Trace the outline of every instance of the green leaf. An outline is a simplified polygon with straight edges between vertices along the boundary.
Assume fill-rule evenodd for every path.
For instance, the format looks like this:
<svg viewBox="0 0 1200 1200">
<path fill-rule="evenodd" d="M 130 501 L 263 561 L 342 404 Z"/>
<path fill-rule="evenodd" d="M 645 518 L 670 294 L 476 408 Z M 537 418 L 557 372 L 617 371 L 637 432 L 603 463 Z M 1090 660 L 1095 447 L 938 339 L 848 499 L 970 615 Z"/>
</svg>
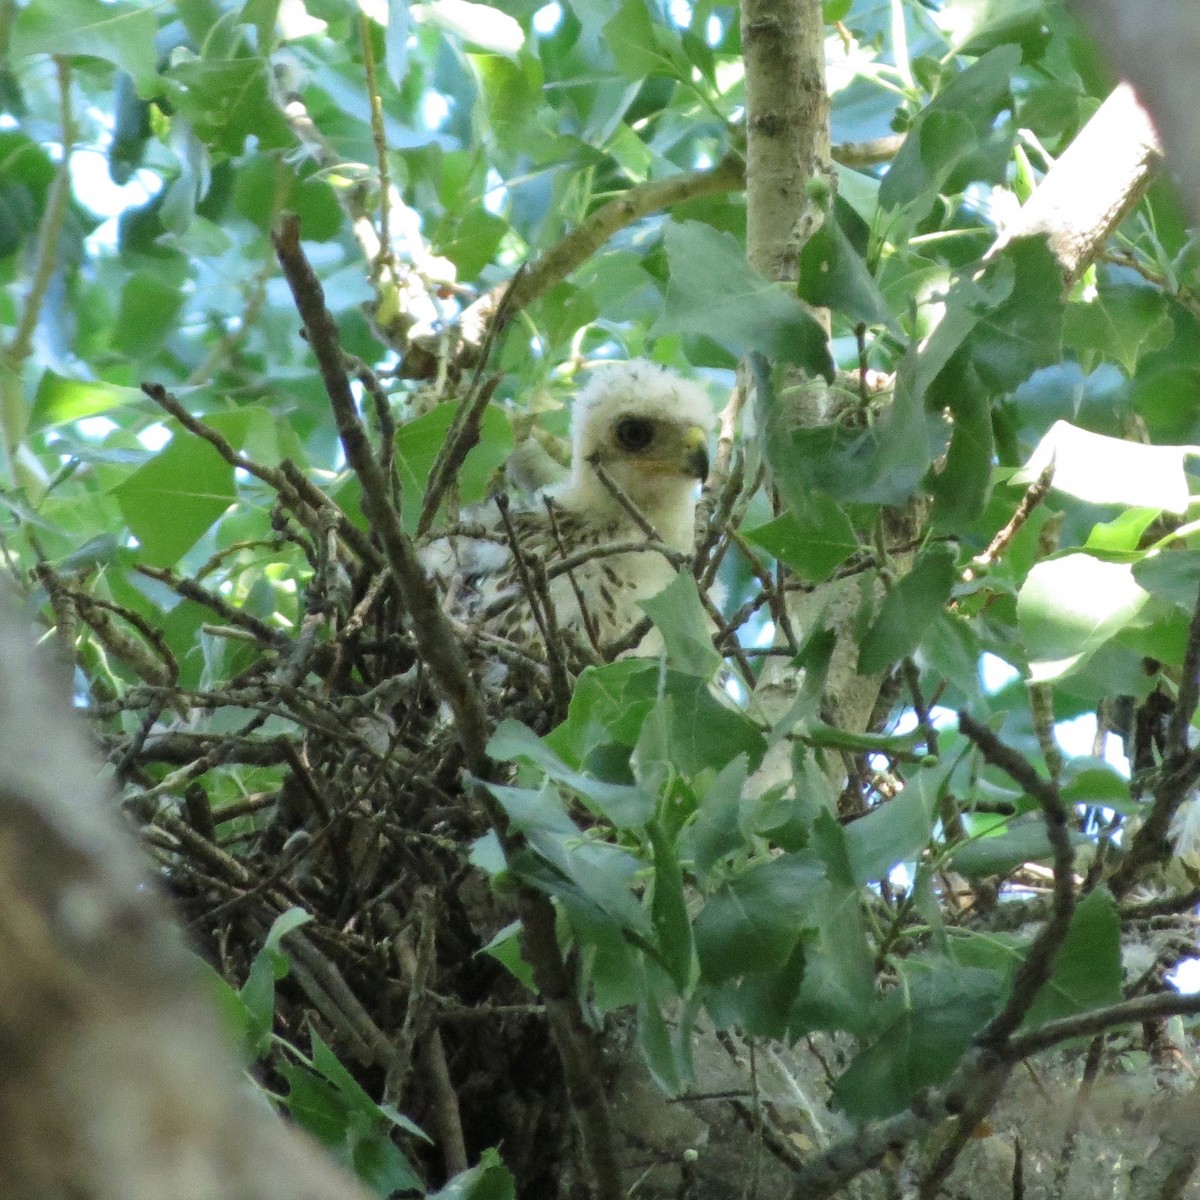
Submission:
<svg viewBox="0 0 1200 1200">
<path fill-rule="evenodd" d="M 825 865 L 826 883 L 814 892 L 810 920 L 816 936 L 808 941 L 804 977 L 789 1019 L 788 1037 L 795 1038 L 815 1029 L 844 1029 L 860 1037 L 866 1034 L 873 1019 L 875 983 L 875 950 L 868 944 L 862 914 L 861 887 L 854 877 L 847 836 L 831 812 L 831 798 L 812 822 L 811 849 Z"/>
<path fill-rule="evenodd" d="M 1039 992 L 1023 1023 L 1023 1029 L 1034 1029 L 1047 1022 L 1119 1002 L 1123 998 L 1120 953 L 1120 919 L 1113 897 L 1105 888 L 1096 888 L 1078 902 L 1065 941 L 1056 958 L 1052 976 Z"/>
<path fill-rule="evenodd" d="M 515 1182 L 510 1172 L 504 1166 L 497 1150 L 490 1147 L 484 1150 L 477 1165 L 452 1177 L 442 1189 L 429 1195 L 428 1200 L 516 1200 Z"/>
<path fill-rule="evenodd" d="M 595 811 L 618 828 L 635 829 L 645 826 L 654 814 L 654 799 L 637 786 L 624 786 L 594 779 L 572 769 L 536 734 L 522 723 L 509 719 L 499 725 L 488 743 L 487 751 L 492 758 L 503 761 L 524 761 L 539 767 L 554 781 L 574 791 Z"/>
<path fill-rule="evenodd" d="M 299 906 L 293 906 L 277 917 L 272 924 L 262 948 L 269 953 L 276 953 L 281 951 L 282 939 L 289 933 L 312 921 L 314 916 Z"/>
<path fill-rule="evenodd" d="M 1125 510 L 1111 521 L 1097 523 L 1092 528 L 1082 548 L 1101 557 L 1137 551 L 1143 542 L 1143 536 L 1154 522 L 1161 516 L 1162 509 L 1133 507 Z"/>
<path fill-rule="evenodd" d="M 921 731 L 916 729 L 902 734 L 860 734 L 826 725 L 821 722 L 812 722 L 805 733 L 806 740 L 817 746 L 831 747 L 856 753 L 913 754 L 924 739 Z"/>
<path fill-rule="evenodd" d="M 1108 284 L 1091 301 L 1070 303 L 1066 308 L 1064 326 L 1064 343 L 1076 351 L 1084 371 L 1089 373 L 1097 362 L 1115 360 L 1129 376 L 1133 376 L 1141 357 L 1168 345 L 1175 335 L 1169 308 L 1171 302 L 1160 290 L 1151 287 Z"/>
<path fill-rule="evenodd" d="M 836 204 L 833 213 L 829 214 L 821 228 L 807 240 L 801 251 L 799 266 L 799 295 L 811 305 L 827 307 L 846 316 L 856 323 L 884 326 L 899 335 L 900 328 L 863 259 L 850 241 L 837 218 L 838 208 Z"/>
<path fill-rule="evenodd" d="M 726 856 L 744 847 L 747 843 L 740 824 L 742 800 L 748 774 L 746 756 L 740 754 L 726 765 L 701 795 L 693 823 L 684 830 L 681 840 L 682 853 L 693 857 L 696 871 L 703 879 Z"/>
<path fill-rule="evenodd" d="M 1134 578 L 1131 564 L 1106 562 L 1082 553 L 1072 553 L 1035 564 L 1020 591 L 1017 606 L 1018 623 L 1030 663 L 1030 677 L 1033 682 L 1047 682 L 1079 670 L 1104 643 L 1135 622 L 1150 596 Z"/>
<path fill-rule="evenodd" d="M 991 308 L 969 333 L 964 345 L 981 382 L 997 393 L 1012 391 L 1038 369 L 1061 361 L 1064 306 L 1061 296 L 1062 271 L 1043 238 L 1023 238 L 1012 243 L 990 263 L 987 273 L 1013 277 L 1009 297 Z"/>
<path fill-rule="evenodd" d="M 283 114 L 271 96 L 270 63 L 266 58 L 245 57 L 225 59 L 184 58 L 172 64 L 166 73 L 174 85 L 171 92 L 172 103 L 190 120 L 199 140 L 214 151 L 231 157 L 241 154 L 248 138 L 255 137 L 259 150 L 283 149 L 293 146 L 295 137 Z"/>
<path fill-rule="evenodd" d="M 116 487 L 113 493 L 124 517 L 141 546 L 142 557 L 154 566 L 172 566 L 189 551 L 236 499 L 233 469 L 208 442 L 180 432 L 156 455 Z"/>
<path fill-rule="evenodd" d="M 998 972 L 963 965 L 942 956 L 904 959 L 899 966 L 903 981 L 889 993 L 881 1006 L 879 1034 L 872 1044 L 858 1054 L 834 1087 L 834 1101 L 854 1121 L 881 1119 L 903 1110 L 918 1093 L 943 1081 L 951 1074 L 973 1037 L 999 1009 L 1008 980 Z"/>
<path fill-rule="evenodd" d="M 408 1159 L 383 1130 L 372 1129 L 365 1132 L 351 1134 L 351 1163 L 356 1175 L 381 1196 L 391 1196 L 398 1192 L 422 1192 L 425 1184 Z"/>
<path fill-rule="evenodd" d="M 812 968 L 815 956 L 809 955 L 807 942 L 812 933 L 806 930 L 805 935 L 797 944 L 786 962 L 777 970 L 748 976 L 739 983 L 736 994 L 737 1007 L 744 1033 L 751 1037 L 766 1037 L 783 1040 L 788 1038 L 788 1030 L 796 1000 L 808 971 Z"/>
<path fill-rule="evenodd" d="M 707 768 L 719 770 L 739 754 L 746 753 L 752 768 L 757 766 L 765 752 L 766 740 L 758 726 L 743 712 L 714 695 L 707 679 L 674 671 L 662 675 L 657 664 L 631 659 L 598 668 L 589 668 L 578 678 L 566 721 L 544 739 L 566 762 L 582 764 L 597 747 L 614 743 L 632 748 L 637 743 L 646 714 L 665 697 L 671 697 L 668 744 L 676 768 L 688 778 Z"/>
<path fill-rule="evenodd" d="M 509 869 L 533 886 L 563 901 L 571 913 L 572 919 L 628 932 L 639 939 L 639 944 L 650 946 L 653 929 L 649 914 L 632 893 L 630 884 L 642 866 L 638 860 L 623 850 L 603 842 L 588 839 L 566 813 L 560 799 L 549 786 L 537 790 L 486 783 L 487 788 L 503 807 L 515 832 L 524 834 L 529 848 L 509 855 Z"/>
<path fill-rule="evenodd" d="M 113 110 L 113 133 L 107 156 L 110 176 L 117 185 L 126 185 L 143 161 L 151 133 L 150 108 L 147 102 L 138 96 L 135 82 L 128 73 L 119 70 L 114 81 Z"/>
<path fill-rule="evenodd" d="M 930 488 L 935 498 L 933 522 L 938 529 L 959 530 L 976 521 L 983 515 L 991 490 L 991 469 L 995 454 L 991 408 L 987 397 L 978 386 L 970 387 L 966 380 L 960 380 L 960 385 L 953 393 L 950 406 L 954 417 L 953 430 L 943 469 L 931 478 Z"/>
<path fill-rule="evenodd" d="M 255 1059 L 254 1049 L 257 1039 L 252 1027 L 252 1019 L 248 1008 L 241 996 L 210 964 L 197 959 L 201 986 L 214 1000 L 221 1025 L 233 1046 L 237 1047 L 246 1066 Z"/>
<path fill-rule="evenodd" d="M 637 1015 L 638 1047 L 646 1064 L 659 1088 L 669 1097 L 677 1097 L 684 1087 L 669 1028 L 655 999 L 644 983 L 638 998 Z"/>
<path fill-rule="evenodd" d="M 413 5 L 412 16 L 419 23 L 429 23 L 483 50 L 508 57 L 515 57 L 525 44 L 525 34 L 516 19 L 498 7 L 464 0 L 432 0 L 431 3 Z"/>
<path fill-rule="evenodd" d="M 714 648 L 710 631 L 711 621 L 701 602 L 695 578 L 689 570 L 682 570 L 658 595 L 639 602 L 639 606 L 648 614 L 661 634 L 670 666 L 686 674 L 711 678 L 723 661 Z"/>
<path fill-rule="evenodd" d="M 779 561 L 796 571 L 806 582 L 819 583 L 829 578 L 837 567 L 858 550 L 859 544 L 852 525 L 844 510 L 829 496 L 814 489 L 788 487 L 789 510 L 766 524 L 743 532 L 744 536 Z"/>
<path fill-rule="evenodd" d="M 697 916 L 694 930 L 702 977 L 714 984 L 743 975 L 772 971 L 783 965 L 796 945 L 822 883 L 824 873 L 819 864 L 795 855 L 784 855 L 752 867 L 713 894 Z"/>
<path fill-rule="evenodd" d="M 911 571 L 894 586 L 884 599 L 879 615 L 861 643 L 858 667 L 860 674 L 867 675 L 882 670 L 892 663 L 911 654 L 918 645 L 925 630 L 943 608 L 948 599 L 955 580 L 955 553 L 946 545 L 938 545 L 923 553 Z"/>
<path fill-rule="evenodd" d="M 1142 810 L 1142 806 L 1131 799 L 1130 780 L 1104 760 L 1090 757 L 1071 758 L 1066 762 L 1060 784 L 1060 796 L 1067 806 L 1081 805 L 1111 809 L 1131 816 Z"/>
<path fill-rule="evenodd" d="M 458 408 L 455 403 L 443 403 L 429 412 L 400 426 L 396 434 L 396 467 L 403 489 L 402 518 L 406 531 L 414 532 L 420 515 L 421 504 L 433 466 L 445 442 Z M 457 477 L 461 504 L 468 505 L 483 500 L 497 470 L 502 467 L 513 449 L 513 434 L 508 419 L 498 407 L 490 406 L 484 410 L 478 442 L 468 453 Z"/>
<path fill-rule="evenodd" d="M 997 115 L 1010 104 L 1010 83 L 1022 56 L 1016 46 L 1001 46 L 987 53 L 952 79 L 915 119 L 905 140 L 883 180 L 878 200 L 886 211 L 912 205 L 911 219 L 920 219 L 929 210 L 938 191 L 954 191 L 975 179 L 992 178 L 1007 159 L 1010 136 L 995 129 Z"/>
<path fill-rule="evenodd" d="M 654 337 L 674 333 L 706 336 L 737 356 L 754 349 L 773 359 L 794 363 L 832 380 L 833 368 L 824 331 L 794 295 L 760 277 L 746 262 L 744 250 L 733 237 L 693 220 L 669 225 L 664 240 L 671 271 L 663 311 L 650 332 Z"/>
<path fill-rule="evenodd" d="M 113 349 L 134 359 L 143 359 L 159 349 L 165 339 L 176 327 L 178 314 L 184 298 L 179 288 L 166 283 L 150 272 L 139 272 L 130 276 L 121 292 L 120 304 L 114 331 Z"/>
<path fill-rule="evenodd" d="M 973 839 L 954 848 L 948 860 L 953 869 L 970 878 L 1004 875 L 1025 862 L 1049 862 L 1054 855 L 1041 814 L 1030 814 L 996 826 L 998 832 Z M 1072 834 L 1072 842 L 1077 845 L 1085 844 L 1087 840 L 1082 834 Z"/>
<path fill-rule="evenodd" d="M 1195 607 L 1197 596 L 1200 592 L 1200 551 L 1174 548 L 1167 550 L 1154 550 L 1133 566 L 1133 577 L 1140 587 L 1189 611 Z"/>
<path fill-rule="evenodd" d="M 1026 466 L 1012 479 L 1015 484 L 1031 484 L 1050 463 L 1054 464 L 1053 488 L 1090 503 L 1136 506 L 1183 514 L 1190 502 L 1186 460 L 1200 454 L 1200 446 L 1155 446 L 1101 435 L 1060 420 L 1054 423 L 1039 444 Z"/>
<path fill-rule="evenodd" d="M 604 37 L 619 71 L 630 79 L 639 80 L 658 75 L 673 75 L 677 73 L 672 50 L 678 53 L 678 47 L 669 46 L 669 29 L 660 22 L 654 21 L 644 0 L 622 0 L 616 14 L 603 26 Z"/>
<path fill-rule="evenodd" d="M 957 0 L 954 4 L 944 7 L 930 16 L 946 36 L 953 52 L 974 55 L 983 53 L 994 46 L 1010 43 L 1024 43 L 1039 40 L 1045 18 L 1044 0 Z"/>
<path fill-rule="evenodd" d="M 291 1116 L 301 1128 L 329 1148 L 346 1146 L 350 1117 L 347 1106 L 336 1088 L 307 1067 L 284 1060 L 278 1064 L 278 1071 L 290 1087 L 285 1102 Z"/>
<path fill-rule="evenodd" d="M 941 771 L 917 770 L 898 794 L 845 827 L 846 846 L 854 879 L 861 884 L 886 879 L 891 869 L 899 863 L 918 859 L 932 833 L 935 809 L 935 793 Z"/>
<path fill-rule="evenodd" d="M 683 876 L 672 841 L 659 820 L 653 820 L 647 830 L 653 851 L 654 883 L 651 911 L 661 961 L 683 995 L 692 981 L 693 967 L 693 938 L 684 889 Z"/>
<path fill-rule="evenodd" d="M 31 429 L 44 429 L 125 408 L 147 411 L 151 404 L 141 389 L 72 379 L 57 374 L 48 368 L 43 373 L 38 385 L 30 417 Z"/>
<path fill-rule="evenodd" d="M 497 932 L 491 940 L 476 953 L 486 953 L 504 965 L 532 994 L 537 991 L 531 967 L 522 955 L 521 948 L 521 938 L 522 926 L 520 921 L 514 921 Z"/>
<path fill-rule="evenodd" d="M 157 19 L 155 8 L 139 3 L 104 3 L 99 0 L 34 0 L 20 11 L 13 29 L 9 53 L 15 59 L 38 53 L 101 58 L 122 69 L 135 80 L 142 95 L 147 96 L 154 92 L 159 81 L 155 70 Z"/>
</svg>

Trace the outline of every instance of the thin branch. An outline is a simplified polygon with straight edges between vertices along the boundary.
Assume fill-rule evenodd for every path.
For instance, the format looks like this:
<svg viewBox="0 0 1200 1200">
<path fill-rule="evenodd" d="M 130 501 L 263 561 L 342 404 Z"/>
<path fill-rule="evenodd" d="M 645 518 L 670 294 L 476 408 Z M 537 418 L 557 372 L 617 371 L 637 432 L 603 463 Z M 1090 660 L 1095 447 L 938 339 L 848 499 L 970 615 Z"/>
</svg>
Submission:
<svg viewBox="0 0 1200 1200">
<path fill-rule="evenodd" d="M 376 156 L 380 196 L 379 205 L 379 246 L 377 256 L 371 267 L 373 276 L 377 279 L 383 270 L 391 265 L 392 253 L 390 222 L 390 194 L 391 188 L 387 140 L 384 124 L 382 102 L 377 75 L 373 41 L 368 17 L 360 9 L 359 16 L 360 39 L 370 111 L 370 125 Z"/>
<path fill-rule="evenodd" d="M 664 539 L 631 499 L 625 493 L 597 459 L 594 457 L 589 459 L 589 463 L 601 483 L 634 523 L 650 541 L 665 547 Z M 678 568 L 685 564 L 686 556 L 675 551 L 667 557 L 673 557 L 677 560 L 673 564 Z"/>
<path fill-rule="evenodd" d="M 553 566 L 560 569 L 553 574 L 565 572 L 576 601 L 585 630 L 590 644 L 597 655 L 601 654 L 597 625 L 574 574 L 574 564 L 570 561 L 572 556 L 568 555 L 559 530 L 555 505 L 552 497 L 544 494 L 543 499 L 552 535 L 560 558 Z M 551 573 L 548 569 L 547 578 L 553 578 Z"/>
<path fill-rule="evenodd" d="M 1078 1137 L 1084 1113 L 1089 1102 L 1103 1061 L 1104 1038 L 1098 1035 L 1092 1041 L 1089 1046 L 1079 1087 L 1073 1098 L 1061 1149 L 1054 1173 L 1054 1200 L 1062 1200 L 1066 1195 L 1067 1183 L 1078 1145 Z"/>
<path fill-rule="evenodd" d="M 387 483 L 357 413 L 335 323 L 325 304 L 323 290 L 300 245 L 298 219 L 290 215 L 273 236 L 276 251 L 302 319 L 330 401 L 347 460 L 363 487 L 363 506 L 397 582 L 405 608 L 411 616 L 421 656 L 431 670 L 454 714 L 468 767 L 481 779 L 488 776 L 488 763 L 483 749 L 490 723 L 481 698 L 471 678 L 464 653 L 443 612 L 433 585 L 426 577 L 389 495 Z"/>
<path fill-rule="evenodd" d="M 570 686 L 565 665 L 565 658 L 558 630 L 555 611 L 544 582 L 546 577 L 542 571 L 542 588 L 535 585 L 535 575 L 541 564 L 527 560 L 510 518 L 508 497 L 500 493 L 494 499 L 509 540 L 509 546 L 526 599 L 545 646 L 554 702 L 558 711 L 565 713 L 570 699 Z"/>
<path fill-rule="evenodd" d="M 300 247 L 298 218 L 288 217 L 272 238 L 321 372 L 347 459 L 362 485 L 364 510 L 381 542 L 411 621 L 419 652 L 453 714 L 464 761 L 477 780 L 496 779 L 498 772 L 485 750 L 491 722 L 468 668 L 465 654 L 390 500 L 387 483 L 356 413 L 335 323 L 325 304 L 321 285 Z M 526 956 L 543 997 L 581 1138 L 592 1189 L 599 1200 L 623 1200 L 624 1195 L 607 1098 L 599 1046 L 580 1009 L 576 982 L 558 946 L 555 908 L 546 897 L 522 883 L 516 896 L 523 927 Z M 473 792 L 492 822 L 507 854 L 519 847 L 497 802 L 479 785 Z"/>
<path fill-rule="evenodd" d="M 831 156 L 835 162 L 847 167 L 858 168 L 878 165 L 893 160 L 905 140 L 905 134 L 893 134 L 863 141 L 841 143 L 833 146 Z"/>
<path fill-rule="evenodd" d="M 460 321 L 467 344 L 477 346 L 482 342 L 484 329 L 505 298 L 512 314 L 519 311 L 549 291 L 585 262 L 614 234 L 649 214 L 698 197 L 736 190 L 745 185 L 744 163 L 737 155 L 729 153 L 711 169 L 681 173 L 633 187 L 594 211 L 578 226 L 527 267 L 523 274 L 485 293 L 463 313 Z"/>
<path fill-rule="evenodd" d="M 4 352 L 10 369 L 16 369 L 32 352 L 32 338 L 40 320 L 43 304 L 53 276 L 60 263 L 59 242 L 70 199 L 70 160 L 75 137 L 74 121 L 71 106 L 71 71 L 69 61 L 65 56 L 55 55 L 54 60 L 58 86 L 62 157 L 47 194 L 45 207 L 38 228 L 29 285 L 14 334 Z"/>
<path fill-rule="evenodd" d="M 1200 776 L 1200 755 L 1188 748 L 1188 734 L 1200 694 L 1200 594 L 1198 594 L 1188 631 L 1178 697 L 1168 725 L 1166 749 L 1153 804 L 1144 822 L 1131 840 L 1128 851 L 1110 880 L 1111 891 L 1119 898 L 1128 891 L 1144 868 L 1161 857 L 1173 816 Z"/>
<path fill-rule="evenodd" d="M 500 377 L 496 376 L 485 384 L 474 386 L 463 399 L 455 413 L 453 421 L 431 469 L 423 498 L 416 532 L 419 538 L 427 533 L 449 488 L 455 483 L 466 457 L 479 441 L 484 416 Z M 493 326 L 503 319 L 503 314 L 498 312 Z"/>
<path fill-rule="evenodd" d="M 277 468 L 265 466 L 237 451 L 222 434 L 190 413 L 177 398 L 158 383 L 144 382 L 141 386 L 144 393 L 190 432 L 208 442 L 227 463 L 259 479 L 274 491 L 310 533 L 316 531 L 318 523 L 314 514 L 330 508 L 336 513 L 338 534 L 368 566 L 379 566 L 379 555 L 349 519 L 325 495 L 315 488 L 286 460 Z"/>
<path fill-rule="evenodd" d="M 1160 992 L 1049 1022 L 1030 1032 L 1011 1037 L 1004 1052 L 1011 1061 L 1017 1061 L 1072 1039 L 1100 1034 L 1122 1025 L 1136 1024 L 1178 1016 L 1200 1015 L 1200 993 Z"/>
<path fill-rule="evenodd" d="M 976 578 L 980 570 L 989 567 L 1000 558 L 1016 535 L 1026 523 L 1034 510 L 1046 497 L 1051 489 L 1054 473 L 1054 460 L 1048 463 L 1039 476 L 1027 489 L 1009 522 L 995 535 L 985 551 L 973 558 L 970 565 L 963 573 L 963 579 L 968 582 Z"/>
<path fill-rule="evenodd" d="M 1050 915 L 1030 946 L 1015 974 L 1008 1002 L 977 1038 L 980 1045 L 995 1047 L 1004 1043 L 1020 1024 L 1052 970 L 1054 959 L 1066 935 L 1074 909 L 1073 870 L 1074 852 L 1068 828 L 1068 811 L 1055 784 L 1042 778 L 1024 757 L 1001 741 L 993 732 L 963 711 L 958 716 L 959 728 L 977 747 L 989 763 L 1000 768 L 1036 800 L 1041 808 L 1048 838 L 1053 851 L 1054 889 Z"/>
</svg>

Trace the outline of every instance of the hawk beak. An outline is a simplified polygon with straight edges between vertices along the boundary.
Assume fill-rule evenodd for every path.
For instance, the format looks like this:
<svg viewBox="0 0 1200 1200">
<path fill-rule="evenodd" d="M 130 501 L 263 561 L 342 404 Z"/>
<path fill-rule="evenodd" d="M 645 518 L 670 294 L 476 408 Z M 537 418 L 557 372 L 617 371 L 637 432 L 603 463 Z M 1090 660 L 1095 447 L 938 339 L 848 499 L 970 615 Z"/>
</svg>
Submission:
<svg viewBox="0 0 1200 1200">
<path fill-rule="evenodd" d="M 686 474 L 700 481 L 705 481 L 709 473 L 708 439 L 707 432 L 704 428 L 697 426 L 688 429 L 684 435 L 683 442 L 686 453 L 684 464 Z"/>
</svg>

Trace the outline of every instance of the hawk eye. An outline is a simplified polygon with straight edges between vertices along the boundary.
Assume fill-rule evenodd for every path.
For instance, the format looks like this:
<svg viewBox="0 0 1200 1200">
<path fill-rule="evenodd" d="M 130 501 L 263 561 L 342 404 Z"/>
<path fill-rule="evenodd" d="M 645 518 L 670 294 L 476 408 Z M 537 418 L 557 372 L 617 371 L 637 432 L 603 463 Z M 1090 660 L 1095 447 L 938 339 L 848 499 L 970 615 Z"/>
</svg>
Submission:
<svg viewBox="0 0 1200 1200">
<path fill-rule="evenodd" d="M 653 426 L 651 422 L 641 418 L 629 417 L 621 420 L 617 425 L 615 431 L 617 441 L 622 448 L 628 451 L 635 452 L 645 450 L 650 444 L 653 438 Z"/>
</svg>

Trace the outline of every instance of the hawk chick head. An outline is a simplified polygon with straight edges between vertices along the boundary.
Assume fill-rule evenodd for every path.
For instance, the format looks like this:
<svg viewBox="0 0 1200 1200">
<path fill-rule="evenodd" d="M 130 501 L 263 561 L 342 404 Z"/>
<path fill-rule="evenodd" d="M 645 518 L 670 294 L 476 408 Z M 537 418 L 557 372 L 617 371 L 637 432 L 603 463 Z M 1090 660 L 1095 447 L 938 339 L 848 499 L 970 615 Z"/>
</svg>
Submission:
<svg viewBox="0 0 1200 1200">
<path fill-rule="evenodd" d="M 707 439 L 712 420 L 712 404 L 704 389 L 647 360 L 640 359 L 598 367 L 575 401 L 572 428 L 572 476 L 560 499 L 570 508 L 593 513 L 598 519 L 618 512 L 621 504 L 597 474 L 597 464 L 668 542 L 683 550 L 691 550 L 695 485 L 708 475 Z"/>
</svg>

